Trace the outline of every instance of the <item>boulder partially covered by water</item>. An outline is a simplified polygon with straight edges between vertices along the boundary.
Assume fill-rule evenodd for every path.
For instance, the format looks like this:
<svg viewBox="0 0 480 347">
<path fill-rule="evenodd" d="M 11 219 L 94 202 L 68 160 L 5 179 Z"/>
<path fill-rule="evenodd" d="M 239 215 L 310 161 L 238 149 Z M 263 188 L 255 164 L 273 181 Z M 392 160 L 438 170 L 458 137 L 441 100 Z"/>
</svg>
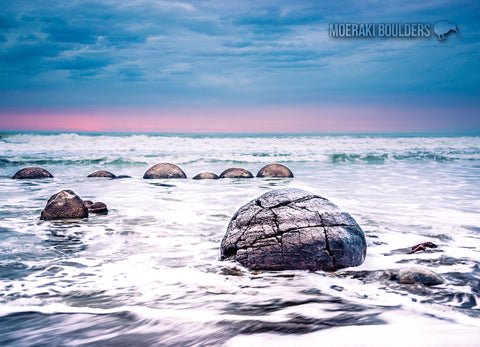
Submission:
<svg viewBox="0 0 480 347">
<path fill-rule="evenodd" d="M 253 176 L 251 172 L 245 169 L 241 168 L 229 168 L 221 173 L 219 177 L 222 178 L 253 178 Z"/>
<path fill-rule="evenodd" d="M 216 174 L 211 172 L 202 172 L 193 177 L 193 179 L 197 180 L 204 179 L 217 179 L 220 177 Z"/>
<path fill-rule="evenodd" d="M 185 174 L 182 169 L 177 166 L 173 164 L 167 163 L 159 163 L 148 169 L 145 173 L 143 177 L 145 179 L 164 179 L 179 178 L 183 178 L 183 179 L 187 178 Z"/>
<path fill-rule="evenodd" d="M 87 176 L 88 178 L 97 177 L 114 178 L 117 176 L 112 173 L 107 171 L 99 170 L 101 171 L 96 171 L 92 173 Z"/>
<path fill-rule="evenodd" d="M 261 177 L 282 178 L 289 178 L 294 177 L 292 171 L 287 167 L 281 164 L 270 164 L 261 168 L 258 172 L 256 176 L 257 177 Z"/>
<path fill-rule="evenodd" d="M 40 219 L 43 220 L 72 219 L 80 218 L 84 218 L 88 217 L 88 210 L 84 203 L 82 199 L 71 190 L 63 190 L 58 193 L 50 197 L 45 208 L 41 213 Z"/>
<path fill-rule="evenodd" d="M 441 276 L 430 270 L 425 268 L 407 268 L 400 270 L 394 274 L 393 279 L 397 280 L 400 284 L 411 284 L 420 283 L 428 286 L 441 284 L 445 281 Z"/>
<path fill-rule="evenodd" d="M 89 213 L 102 214 L 108 214 L 108 209 L 105 203 L 101 202 L 93 202 L 89 200 L 85 200 L 84 203 L 87 208 Z"/>
<path fill-rule="evenodd" d="M 39 167 L 27 167 L 22 169 L 15 173 L 12 177 L 14 179 L 34 179 L 49 178 L 53 178 L 53 176 L 51 173 L 44 169 Z"/>
<path fill-rule="evenodd" d="M 323 197 L 298 189 L 280 189 L 266 193 L 243 206 L 234 214 L 228 226 L 227 231 L 221 243 L 221 258 L 225 260 L 234 260 L 251 269 L 268 270 L 294 270 L 292 269 L 334 271 L 341 268 L 360 265 L 364 261 L 366 254 L 366 240 L 362 230 L 351 216 Z"/>
</svg>

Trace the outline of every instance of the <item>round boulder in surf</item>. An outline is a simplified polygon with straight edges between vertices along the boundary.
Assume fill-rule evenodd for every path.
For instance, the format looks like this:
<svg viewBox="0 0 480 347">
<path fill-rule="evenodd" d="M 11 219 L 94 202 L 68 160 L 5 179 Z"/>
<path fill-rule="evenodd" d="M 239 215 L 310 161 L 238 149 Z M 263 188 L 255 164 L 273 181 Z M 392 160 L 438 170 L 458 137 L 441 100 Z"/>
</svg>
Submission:
<svg viewBox="0 0 480 347">
<path fill-rule="evenodd" d="M 39 167 L 27 167 L 20 170 L 14 174 L 13 179 L 34 179 L 49 178 L 53 178 L 53 176 L 51 173 L 44 169 Z"/>
<path fill-rule="evenodd" d="M 360 265 L 364 261 L 366 254 L 366 242 L 364 233 L 352 217 L 325 198 L 303 190 L 290 188 L 271 191 L 253 200 L 240 208 L 233 216 L 228 226 L 227 231 L 221 243 L 221 259 L 226 260 L 234 260 L 251 269 L 262 270 L 315 270 L 334 271 L 341 268 Z"/>
<path fill-rule="evenodd" d="M 253 178 L 253 176 L 251 172 L 245 169 L 241 168 L 230 168 L 220 173 L 220 178 Z"/>
<path fill-rule="evenodd" d="M 287 167 L 283 165 L 279 164 L 270 164 L 261 168 L 258 172 L 256 177 L 260 177 L 260 178 L 264 177 L 275 178 L 290 178 L 294 177 L 294 176 L 291 170 Z"/>
<path fill-rule="evenodd" d="M 180 178 L 184 179 L 188 177 L 186 175 L 182 169 L 177 166 L 173 164 L 167 163 L 159 163 L 148 169 L 145 173 L 143 177 L 145 179 L 165 179 Z"/>
<path fill-rule="evenodd" d="M 193 177 L 193 179 L 197 180 L 204 179 L 217 179 L 220 177 L 216 174 L 211 172 L 202 172 Z"/>
<path fill-rule="evenodd" d="M 88 210 L 83 200 L 71 190 L 63 190 L 58 193 L 54 194 L 48 201 L 46 206 L 41 213 L 40 220 L 46 220 L 71 219 L 85 218 L 88 217 Z"/>
<path fill-rule="evenodd" d="M 117 178 L 115 177 L 117 176 L 110 172 L 102 170 L 100 170 L 92 173 L 87 176 L 89 178 Z"/>
</svg>

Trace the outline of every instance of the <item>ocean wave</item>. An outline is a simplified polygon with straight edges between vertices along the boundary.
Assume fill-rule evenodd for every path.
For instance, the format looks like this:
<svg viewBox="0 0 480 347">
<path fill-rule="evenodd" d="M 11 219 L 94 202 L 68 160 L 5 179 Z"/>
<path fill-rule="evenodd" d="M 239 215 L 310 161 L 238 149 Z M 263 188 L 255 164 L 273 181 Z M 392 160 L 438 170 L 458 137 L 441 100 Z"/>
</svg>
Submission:
<svg viewBox="0 0 480 347">
<path fill-rule="evenodd" d="M 0 167 L 10 166 L 41 165 L 63 165 L 67 166 L 72 165 L 90 165 L 94 164 L 115 165 L 124 165 L 128 166 L 139 165 L 146 165 L 149 163 L 142 161 L 138 161 L 127 158 L 111 158 L 107 157 L 93 158 L 78 158 L 72 159 L 50 158 L 21 158 L 17 157 L 13 158 L 4 157 L 0 157 Z"/>
</svg>

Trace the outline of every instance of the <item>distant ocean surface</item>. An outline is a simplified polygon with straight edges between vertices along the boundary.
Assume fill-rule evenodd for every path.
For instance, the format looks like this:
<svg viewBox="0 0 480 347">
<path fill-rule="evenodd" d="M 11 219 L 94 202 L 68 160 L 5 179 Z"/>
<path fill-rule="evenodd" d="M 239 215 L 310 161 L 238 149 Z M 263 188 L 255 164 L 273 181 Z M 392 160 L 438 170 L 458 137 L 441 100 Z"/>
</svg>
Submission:
<svg viewBox="0 0 480 347">
<path fill-rule="evenodd" d="M 480 339 L 480 137 L 470 136 L 431 137 L 427 136 L 359 135 L 195 135 L 35 133 L 0 133 L 0 345 L 17 346 L 265 346 L 339 345 L 410 346 L 478 346 Z M 220 261 L 219 245 L 231 217 L 239 207 L 267 191 L 284 187 L 301 188 L 325 197 L 352 215 L 366 234 L 368 249 L 364 264 L 332 273 L 299 271 L 250 271 L 234 263 Z M 49 197 L 62 189 L 71 189 L 83 198 L 107 203 L 109 215 L 92 215 L 87 219 L 72 223 L 39 221 L 39 216 Z M 250 179 L 192 180 L 193 175 L 205 171 L 220 173 L 229 167 L 243 167 L 255 174 L 268 163 L 280 163 L 289 167 L 296 177 L 290 179 Z M 399 269 L 412 266 L 429 268 L 444 277 L 445 283 L 437 286 L 403 285 L 375 276 L 377 270 Z M 169 162 L 180 166 L 188 176 L 188 180 L 145 180 L 141 177 L 150 166 L 161 162 Z M 40 180 L 12 180 L 12 174 L 26 166 L 41 166 L 53 174 L 55 178 Z M 132 177 L 118 180 L 87 178 L 95 170 L 105 170 Z M 407 255 L 408 247 L 426 241 L 434 242 L 439 248 Z"/>
</svg>

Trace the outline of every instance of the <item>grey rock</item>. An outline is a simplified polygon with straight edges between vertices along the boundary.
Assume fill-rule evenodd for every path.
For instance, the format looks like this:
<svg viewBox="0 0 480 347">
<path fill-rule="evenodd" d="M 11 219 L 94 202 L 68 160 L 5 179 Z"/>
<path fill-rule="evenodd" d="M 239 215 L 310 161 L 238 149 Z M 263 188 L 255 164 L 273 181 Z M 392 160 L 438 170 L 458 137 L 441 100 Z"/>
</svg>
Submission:
<svg viewBox="0 0 480 347">
<path fill-rule="evenodd" d="M 241 168 L 229 168 L 221 173 L 219 177 L 222 178 L 253 178 L 253 176 L 251 172 L 245 169 Z"/>
<path fill-rule="evenodd" d="M 89 200 L 85 200 L 84 203 L 87 208 L 89 213 L 102 214 L 108 214 L 108 209 L 106 205 L 102 202 L 95 202 L 95 203 Z"/>
<path fill-rule="evenodd" d="M 300 189 L 280 189 L 266 193 L 243 206 L 234 214 L 228 226 L 227 231 L 221 243 L 221 258 L 225 260 L 234 260 L 251 269 L 266 270 L 289 270 L 297 269 L 334 271 L 341 268 L 360 265 L 364 261 L 366 254 L 366 242 L 364 233 L 352 217 L 347 213 L 340 211 L 338 207 L 326 199 L 319 196 Z"/>
<path fill-rule="evenodd" d="M 14 174 L 13 179 L 34 179 L 49 178 L 53 178 L 53 176 L 51 173 L 44 169 L 39 167 L 27 167 L 20 170 Z"/>
<path fill-rule="evenodd" d="M 289 178 L 294 177 L 294 176 L 291 170 L 287 167 L 283 165 L 279 164 L 270 164 L 261 168 L 258 172 L 256 176 L 257 177 L 262 177 L 283 178 Z"/>
<path fill-rule="evenodd" d="M 87 176 L 88 178 L 97 177 L 115 178 L 117 176 L 112 173 L 107 171 L 100 170 L 92 173 Z"/>
<path fill-rule="evenodd" d="M 45 208 L 41 213 L 40 219 L 43 220 L 69 219 L 84 218 L 88 217 L 88 210 L 84 203 L 82 199 L 71 190 L 63 190 L 58 193 L 50 197 Z"/>
<path fill-rule="evenodd" d="M 159 163 L 148 169 L 145 173 L 143 177 L 145 179 L 164 179 L 179 178 L 183 178 L 183 179 L 187 178 L 185 174 L 182 169 L 177 166 L 173 164 L 167 163 Z"/>
<path fill-rule="evenodd" d="M 197 180 L 202 179 L 217 179 L 220 177 L 217 174 L 209 172 L 202 172 L 193 177 L 193 179 Z"/>
<path fill-rule="evenodd" d="M 444 279 L 441 276 L 430 270 L 425 268 L 409 268 L 405 269 L 400 269 L 394 276 L 395 280 L 402 284 L 412 284 L 419 283 L 430 286 L 432 285 L 436 285 L 444 283 Z"/>
</svg>

